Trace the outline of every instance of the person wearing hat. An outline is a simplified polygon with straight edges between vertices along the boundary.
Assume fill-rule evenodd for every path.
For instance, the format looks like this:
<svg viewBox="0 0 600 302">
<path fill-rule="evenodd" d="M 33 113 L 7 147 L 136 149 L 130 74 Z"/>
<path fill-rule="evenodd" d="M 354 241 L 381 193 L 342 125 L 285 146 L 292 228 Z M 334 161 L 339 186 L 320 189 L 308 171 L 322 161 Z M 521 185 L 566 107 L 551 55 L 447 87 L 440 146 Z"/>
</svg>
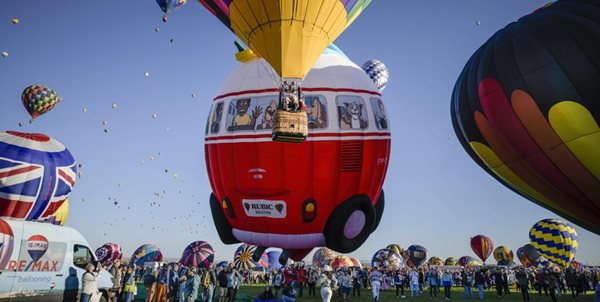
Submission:
<svg viewBox="0 0 600 302">
<path fill-rule="evenodd" d="M 332 298 L 332 292 L 336 285 L 336 281 L 332 273 L 332 268 L 328 265 L 326 265 L 323 272 L 320 277 L 318 283 L 321 287 L 321 292 L 322 302 L 330 302 L 331 298 Z"/>
<path fill-rule="evenodd" d="M 379 294 L 381 287 L 383 275 L 382 274 L 377 267 L 374 267 L 370 274 L 370 280 L 371 282 L 374 301 L 378 301 L 379 299 Z"/>
</svg>

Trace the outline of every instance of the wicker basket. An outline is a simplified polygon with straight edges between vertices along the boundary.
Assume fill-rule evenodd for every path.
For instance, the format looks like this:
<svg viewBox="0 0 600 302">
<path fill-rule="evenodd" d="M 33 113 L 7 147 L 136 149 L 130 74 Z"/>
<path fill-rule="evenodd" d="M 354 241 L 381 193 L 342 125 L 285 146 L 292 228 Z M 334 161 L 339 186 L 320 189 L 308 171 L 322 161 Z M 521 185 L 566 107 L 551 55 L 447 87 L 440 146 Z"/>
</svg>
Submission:
<svg viewBox="0 0 600 302">
<path fill-rule="evenodd" d="M 298 112 L 291 112 L 283 110 L 277 110 L 274 116 L 274 126 L 272 130 L 272 135 L 273 141 L 300 143 L 304 141 L 308 135 L 307 116 L 306 112 L 302 111 Z"/>
</svg>

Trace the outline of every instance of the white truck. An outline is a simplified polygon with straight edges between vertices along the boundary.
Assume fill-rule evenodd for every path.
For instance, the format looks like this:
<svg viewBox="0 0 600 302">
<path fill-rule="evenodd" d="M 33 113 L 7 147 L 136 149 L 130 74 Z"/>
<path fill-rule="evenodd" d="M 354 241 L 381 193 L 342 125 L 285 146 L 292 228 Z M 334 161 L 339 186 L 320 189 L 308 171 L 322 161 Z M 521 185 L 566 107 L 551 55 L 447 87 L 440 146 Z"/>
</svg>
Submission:
<svg viewBox="0 0 600 302">
<path fill-rule="evenodd" d="M 82 276 L 85 271 L 85 267 L 89 262 L 98 263 L 94 253 L 86 239 L 77 231 L 72 228 L 37 222 L 31 222 L 8 219 L 0 219 L 0 302 L 61 301 L 78 301 L 80 293 Z M 106 301 L 110 290 L 113 286 L 110 273 L 102 270 L 99 275 L 98 286 L 103 295 L 101 301 Z"/>
</svg>

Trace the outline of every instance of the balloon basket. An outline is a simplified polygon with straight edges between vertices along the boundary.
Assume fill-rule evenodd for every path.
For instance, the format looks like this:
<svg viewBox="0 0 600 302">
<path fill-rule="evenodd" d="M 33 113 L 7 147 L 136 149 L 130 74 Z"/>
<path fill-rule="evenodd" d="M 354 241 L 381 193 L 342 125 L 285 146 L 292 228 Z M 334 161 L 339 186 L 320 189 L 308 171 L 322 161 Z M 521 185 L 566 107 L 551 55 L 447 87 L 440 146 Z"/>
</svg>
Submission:
<svg viewBox="0 0 600 302">
<path fill-rule="evenodd" d="M 296 112 L 291 112 L 279 109 L 276 112 L 274 116 L 274 124 L 272 132 L 272 140 L 278 142 L 283 142 L 300 143 L 304 141 L 308 135 L 307 116 L 306 112 L 302 111 Z"/>
</svg>

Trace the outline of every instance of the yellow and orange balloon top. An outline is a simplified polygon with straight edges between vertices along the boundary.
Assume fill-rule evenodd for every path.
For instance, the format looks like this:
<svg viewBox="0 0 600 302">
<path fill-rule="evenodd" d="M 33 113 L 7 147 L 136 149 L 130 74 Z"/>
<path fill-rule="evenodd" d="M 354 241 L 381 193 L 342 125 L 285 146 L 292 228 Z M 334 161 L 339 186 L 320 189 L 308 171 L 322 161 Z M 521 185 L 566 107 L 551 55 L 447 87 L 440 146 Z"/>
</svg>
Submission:
<svg viewBox="0 0 600 302">
<path fill-rule="evenodd" d="M 198 0 L 202 5 L 220 20 L 242 40 L 255 53 L 266 60 L 278 74 L 282 78 L 294 78 L 303 79 L 325 49 L 351 24 L 372 0 L 274 0 L 264 1 L 242 0 Z"/>
</svg>

